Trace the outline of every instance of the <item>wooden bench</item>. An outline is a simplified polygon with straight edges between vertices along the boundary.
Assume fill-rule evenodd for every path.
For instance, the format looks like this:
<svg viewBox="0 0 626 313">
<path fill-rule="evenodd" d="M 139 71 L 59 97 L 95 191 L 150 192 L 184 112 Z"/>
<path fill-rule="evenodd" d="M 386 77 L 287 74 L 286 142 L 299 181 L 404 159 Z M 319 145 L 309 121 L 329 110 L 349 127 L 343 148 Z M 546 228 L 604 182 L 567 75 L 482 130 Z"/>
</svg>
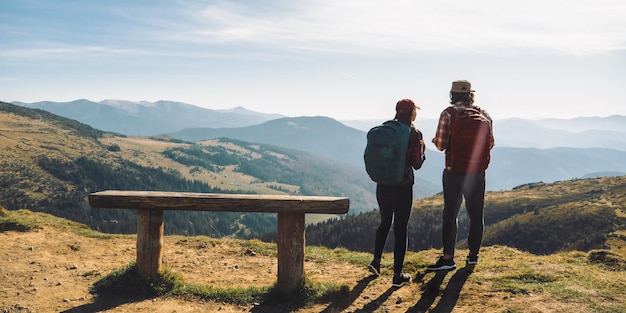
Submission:
<svg viewBox="0 0 626 313">
<path fill-rule="evenodd" d="M 137 268 L 141 276 L 147 279 L 154 279 L 161 266 L 164 222 L 163 210 L 172 210 L 278 213 L 278 236 L 277 241 L 278 263 L 278 273 L 277 290 L 282 293 L 289 293 L 298 289 L 304 278 L 305 224 L 305 213 L 340 214 L 347 213 L 349 208 L 349 198 L 339 197 L 272 195 L 224 194 L 147 191 L 129 191 L 109 190 L 89 194 L 89 203 L 93 208 L 137 209 Z"/>
</svg>

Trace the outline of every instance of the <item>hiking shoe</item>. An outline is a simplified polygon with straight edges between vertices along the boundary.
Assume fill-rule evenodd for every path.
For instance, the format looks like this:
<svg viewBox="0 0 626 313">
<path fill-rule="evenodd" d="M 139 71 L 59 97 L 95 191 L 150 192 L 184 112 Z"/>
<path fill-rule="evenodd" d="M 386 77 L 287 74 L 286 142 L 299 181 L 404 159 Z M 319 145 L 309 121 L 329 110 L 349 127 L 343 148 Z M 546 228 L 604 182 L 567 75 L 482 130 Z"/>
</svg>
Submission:
<svg viewBox="0 0 626 313">
<path fill-rule="evenodd" d="M 436 263 L 428 266 L 427 269 L 429 271 L 437 271 L 448 270 L 452 270 L 456 268 L 456 265 L 452 257 L 448 260 L 447 260 L 442 256 L 440 256 Z"/>
<path fill-rule="evenodd" d="M 466 264 L 469 265 L 475 265 L 479 263 L 478 259 L 478 255 L 468 255 L 466 258 Z"/>
<path fill-rule="evenodd" d="M 377 276 L 380 276 L 380 265 L 379 263 L 371 262 L 368 266 L 368 270 L 372 273 Z"/>
<path fill-rule="evenodd" d="M 401 287 L 411 282 L 411 277 L 409 274 L 405 273 L 395 273 L 393 277 L 392 284 L 393 287 Z"/>
</svg>

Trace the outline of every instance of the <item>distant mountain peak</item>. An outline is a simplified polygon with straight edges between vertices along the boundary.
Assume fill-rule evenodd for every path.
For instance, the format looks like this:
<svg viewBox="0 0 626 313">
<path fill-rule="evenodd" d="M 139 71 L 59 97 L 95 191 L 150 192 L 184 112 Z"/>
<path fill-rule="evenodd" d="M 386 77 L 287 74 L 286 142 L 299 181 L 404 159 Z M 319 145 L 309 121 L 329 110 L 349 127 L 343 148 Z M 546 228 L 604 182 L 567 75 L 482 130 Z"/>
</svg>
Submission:
<svg viewBox="0 0 626 313">
<path fill-rule="evenodd" d="M 135 114 L 138 113 L 140 106 L 147 107 L 154 107 L 153 103 L 146 101 L 141 101 L 137 102 L 135 101 L 121 100 L 111 99 L 107 99 L 99 102 L 100 104 L 109 106 L 117 108 L 127 112 Z"/>
<path fill-rule="evenodd" d="M 159 100 L 155 102 L 148 101 L 144 100 L 138 101 L 125 100 L 115 99 L 106 99 L 99 102 L 100 104 L 104 104 L 114 106 L 135 105 L 139 105 L 147 107 L 154 107 L 160 105 L 172 105 L 191 106 L 195 106 L 190 104 L 182 102 L 166 100 Z"/>
<path fill-rule="evenodd" d="M 194 105 L 181 102 L 172 101 L 166 100 L 160 100 L 155 102 L 145 101 L 146 100 L 138 101 L 119 100 L 113 99 L 105 99 L 107 100 L 100 101 L 99 104 L 110 106 L 133 114 L 138 114 L 143 108 L 147 109 L 162 110 L 165 112 L 171 112 L 176 111 L 182 108 L 189 110 L 197 110 L 214 111 L 214 110 L 202 108 Z"/>
<path fill-rule="evenodd" d="M 236 107 L 228 109 L 223 109 L 215 110 L 219 112 L 232 113 L 250 113 L 251 111 L 242 106 L 236 106 Z"/>
<path fill-rule="evenodd" d="M 261 113 L 253 111 L 250 110 L 242 106 L 237 106 L 229 109 L 221 109 L 215 110 L 216 112 L 227 113 L 231 113 L 243 115 L 250 115 L 257 116 L 261 114 L 261 115 L 265 116 L 268 120 L 282 118 L 286 116 L 279 114 L 265 113 Z"/>
</svg>

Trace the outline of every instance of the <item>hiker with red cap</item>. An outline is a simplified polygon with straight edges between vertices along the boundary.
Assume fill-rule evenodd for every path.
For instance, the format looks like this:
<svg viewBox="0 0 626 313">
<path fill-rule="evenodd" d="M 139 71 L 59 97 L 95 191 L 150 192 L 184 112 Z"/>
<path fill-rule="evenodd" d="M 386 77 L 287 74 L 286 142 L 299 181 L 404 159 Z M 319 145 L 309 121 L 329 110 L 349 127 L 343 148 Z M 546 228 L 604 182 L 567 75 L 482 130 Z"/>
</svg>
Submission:
<svg viewBox="0 0 626 313">
<path fill-rule="evenodd" d="M 376 194 L 381 220 L 376 232 L 374 250 L 374 256 L 367 268 L 375 275 L 380 275 L 380 265 L 383 251 L 390 228 L 393 222 L 394 238 L 394 275 L 391 282 L 394 287 L 401 287 L 411 281 L 411 276 L 403 271 L 403 265 L 407 247 L 407 230 L 413 199 L 414 170 L 420 169 L 425 159 L 425 146 L 422 134 L 413 124 L 420 108 L 411 99 L 402 99 L 396 103 L 396 114 L 393 120 L 388 121 L 374 128 L 368 132 L 368 143 L 365 154 L 366 169 L 372 180 L 377 181 Z M 392 135 L 387 136 L 383 135 L 377 136 L 377 130 L 385 129 Z M 380 160 L 386 158 L 394 161 L 386 164 Z"/>
<path fill-rule="evenodd" d="M 470 222 L 467 241 L 469 250 L 465 263 L 470 266 L 478 264 L 478 257 L 483 235 L 484 219 L 485 171 L 490 163 L 490 151 L 494 145 L 494 141 L 491 118 L 487 112 L 474 104 L 474 92 L 471 88 L 471 83 L 466 80 L 457 80 L 452 83 L 450 94 L 450 105 L 441 113 L 437 130 L 435 136 L 432 141 L 440 151 L 445 151 L 445 167 L 442 178 L 444 199 L 442 233 L 443 254 L 439 258 L 436 263 L 428 266 L 427 270 L 431 271 L 452 270 L 456 268 L 456 264 L 454 260 L 457 235 L 457 218 L 463 198 Z"/>
</svg>

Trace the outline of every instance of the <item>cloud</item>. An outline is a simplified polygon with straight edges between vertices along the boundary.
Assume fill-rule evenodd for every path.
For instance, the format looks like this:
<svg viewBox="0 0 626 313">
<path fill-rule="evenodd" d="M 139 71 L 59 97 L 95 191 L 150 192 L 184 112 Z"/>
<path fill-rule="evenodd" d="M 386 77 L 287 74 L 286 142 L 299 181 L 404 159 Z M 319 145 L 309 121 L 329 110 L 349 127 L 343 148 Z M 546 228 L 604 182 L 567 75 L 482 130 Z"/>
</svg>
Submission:
<svg viewBox="0 0 626 313">
<path fill-rule="evenodd" d="M 455 49 L 482 50 L 519 48 L 563 51 L 574 54 L 583 54 L 626 49 L 626 4 L 618 0 L 587 1 L 583 0 L 532 0 L 512 1 L 485 0 L 478 2 L 451 0 L 427 1 L 416 1 L 402 0 L 384 2 L 369 0 L 318 1 L 311 0 L 294 2 L 280 1 L 269 9 L 260 9 L 265 3 L 256 2 L 253 7 L 241 5 L 236 2 L 217 2 L 206 5 L 196 13 L 195 24 L 188 40 L 209 41 L 214 43 L 247 44 L 268 48 L 310 50 L 355 53 L 367 51 L 375 53 L 394 51 L 445 51 Z"/>
<path fill-rule="evenodd" d="M 303 53 L 362 55 L 391 55 L 455 51 L 491 54 L 522 51 L 543 51 L 582 55 L 602 53 L 626 49 L 626 2 L 619 0 L 527 0 L 511 1 L 491 0 L 471 1 L 449 0 L 394 0 L 383 2 L 372 0 L 313 0 L 291 1 L 284 0 L 230 1 L 193 1 L 128 2 L 124 1 L 78 2 L 70 6 L 54 6 L 45 1 L 27 6 L 17 1 L 4 3 L 2 17 L 13 22 L 0 28 L 0 34 L 8 45 L 0 49 L 0 55 L 10 56 L 48 55 L 59 57 L 66 52 L 99 55 L 106 53 L 117 56 L 152 55 L 197 58 L 274 58 L 293 57 Z M 22 12 L 34 12 L 34 17 Z"/>
</svg>

